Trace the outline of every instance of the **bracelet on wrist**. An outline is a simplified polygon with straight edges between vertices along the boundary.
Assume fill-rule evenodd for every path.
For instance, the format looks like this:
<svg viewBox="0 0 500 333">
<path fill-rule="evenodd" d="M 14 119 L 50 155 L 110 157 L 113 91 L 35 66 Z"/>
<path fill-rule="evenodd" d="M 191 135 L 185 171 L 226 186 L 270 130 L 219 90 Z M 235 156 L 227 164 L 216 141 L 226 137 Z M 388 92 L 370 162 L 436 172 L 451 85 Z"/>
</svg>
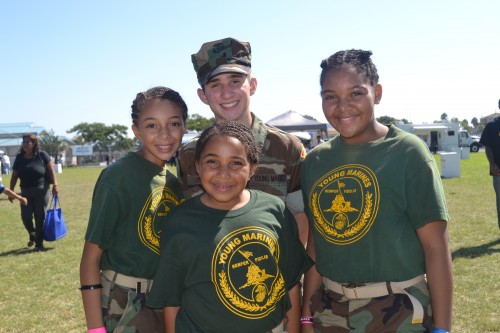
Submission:
<svg viewBox="0 0 500 333">
<path fill-rule="evenodd" d="M 87 332 L 88 333 L 106 333 L 106 330 L 104 326 L 102 327 L 92 329 L 88 329 Z"/>
<path fill-rule="evenodd" d="M 96 284 L 92 285 L 83 285 L 78 289 L 82 291 L 85 290 L 90 290 L 101 289 L 103 288 L 102 284 Z"/>
<path fill-rule="evenodd" d="M 300 323 L 303 324 L 312 324 L 314 323 L 313 318 L 312 316 L 302 316 L 300 319 Z"/>
<path fill-rule="evenodd" d="M 446 330 L 441 328 L 435 328 L 430 332 L 433 333 L 448 333 L 450 332 Z"/>
</svg>

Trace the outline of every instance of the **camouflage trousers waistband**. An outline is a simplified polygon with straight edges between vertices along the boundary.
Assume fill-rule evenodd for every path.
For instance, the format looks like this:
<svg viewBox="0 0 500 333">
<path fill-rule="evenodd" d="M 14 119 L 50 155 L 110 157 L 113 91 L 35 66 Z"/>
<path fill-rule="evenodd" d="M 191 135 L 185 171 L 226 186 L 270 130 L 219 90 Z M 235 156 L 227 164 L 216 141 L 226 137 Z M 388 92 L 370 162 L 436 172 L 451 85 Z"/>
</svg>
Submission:
<svg viewBox="0 0 500 333">
<path fill-rule="evenodd" d="M 413 306 L 413 314 L 412 323 L 422 323 L 424 315 L 422 305 L 415 297 L 408 293 L 405 289 L 415 285 L 420 282 L 425 281 L 425 275 L 421 275 L 412 279 L 398 282 L 389 282 L 391 281 L 376 283 L 371 283 L 360 286 L 349 284 L 343 284 L 330 280 L 327 278 L 323 278 L 323 282 L 326 288 L 336 293 L 340 294 L 349 299 L 361 299 L 379 297 L 395 294 L 406 294 L 409 298 Z"/>
<path fill-rule="evenodd" d="M 119 273 L 112 270 L 105 270 L 101 272 L 105 278 L 120 286 L 127 288 L 136 290 L 137 293 L 148 293 L 151 289 L 153 280 L 128 276 Z"/>
</svg>

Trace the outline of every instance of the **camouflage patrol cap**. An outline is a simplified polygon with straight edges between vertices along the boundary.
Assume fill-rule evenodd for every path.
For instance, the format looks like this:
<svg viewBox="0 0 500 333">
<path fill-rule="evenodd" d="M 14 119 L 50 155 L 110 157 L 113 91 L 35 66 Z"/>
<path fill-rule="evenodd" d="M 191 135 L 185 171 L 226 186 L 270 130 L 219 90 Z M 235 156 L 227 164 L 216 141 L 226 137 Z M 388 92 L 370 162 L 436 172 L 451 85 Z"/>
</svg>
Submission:
<svg viewBox="0 0 500 333">
<path fill-rule="evenodd" d="M 247 74 L 251 74 L 251 50 L 250 43 L 246 42 L 242 42 L 233 38 L 228 38 L 204 43 L 201 47 L 199 51 L 191 56 L 192 62 L 197 75 L 199 84 L 203 87 L 210 79 L 216 75 L 229 72 Z"/>
</svg>

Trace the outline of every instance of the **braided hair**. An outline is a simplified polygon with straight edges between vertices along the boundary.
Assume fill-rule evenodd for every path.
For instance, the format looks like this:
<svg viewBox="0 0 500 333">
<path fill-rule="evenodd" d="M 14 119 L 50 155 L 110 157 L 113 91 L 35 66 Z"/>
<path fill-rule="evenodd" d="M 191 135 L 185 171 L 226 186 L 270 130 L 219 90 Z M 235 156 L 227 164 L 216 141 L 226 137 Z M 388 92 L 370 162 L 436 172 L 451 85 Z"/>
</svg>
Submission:
<svg viewBox="0 0 500 333">
<path fill-rule="evenodd" d="M 186 104 L 178 92 L 169 88 L 161 86 L 157 86 L 147 90 L 147 91 L 138 93 L 131 106 L 132 110 L 131 115 L 133 124 L 137 126 L 138 117 L 141 111 L 151 102 L 155 100 L 168 100 L 176 104 L 181 110 L 182 114 L 182 118 L 184 122 L 187 120 L 188 114 L 188 109 Z"/>
<path fill-rule="evenodd" d="M 351 49 L 352 50 L 339 51 L 322 61 L 320 66 L 322 70 L 320 77 L 320 86 L 323 87 L 324 81 L 327 73 L 336 69 L 344 67 L 350 67 L 355 68 L 357 72 L 363 75 L 364 80 L 374 87 L 378 84 L 379 77 L 377 71 L 377 69 L 371 59 L 372 52 L 363 50 Z"/>
<path fill-rule="evenodd" d="M 219 120 L 204 130 L 197 141 L 195 153 L 195 161 L 199 161 L 202 153 L 209 141 L 214 137 L 232 137 L 241 142 L 246 152 L 248 161 L 252 165 L 257 165 L 259 162 L 259 156 L 260 150 L 256 142 L 253 134 L 249 128 L 241 122 L 229 120 Z"/>
</svg>

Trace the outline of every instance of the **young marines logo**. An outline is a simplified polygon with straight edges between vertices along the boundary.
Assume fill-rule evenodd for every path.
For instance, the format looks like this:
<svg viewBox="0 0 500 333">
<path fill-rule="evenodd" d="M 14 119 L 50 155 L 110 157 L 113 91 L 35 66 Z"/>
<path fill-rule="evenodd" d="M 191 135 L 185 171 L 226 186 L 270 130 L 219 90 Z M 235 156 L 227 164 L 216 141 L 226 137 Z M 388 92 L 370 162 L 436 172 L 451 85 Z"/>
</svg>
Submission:
<svg viewBox="0 0 500 333">
<path fill-rule="evenodd" d="M 285 293 L 284 279 L 279 269 L 278 264 L 280 252 L 279 246 L 276 236 L 268 230 L 258 227 L 247 227 L 236 230 L 227 235 L 220 241 L 215 250 L 212 261 L 212 280 L 214 284 L 219 298 L 228 310 L 239 316 L 249 319 L 259 319 L 264 317 L 274 309 Z"/>
<path fill-rule="evenodd" d="M 154 189 L 146 201 L 143 208 L 138 221 L 138 232 L 141 242 L 148 248 L 156 254 L 160 254 L 160 244 L 159 242 L 160 238 L 159 234 L 162 222 L 164 221 L 164 217 L 169 213 L 172 208 L 180 204 L 181 202 L 175 193 L 174 193 L 167 187 L 159 187 Z"/>
<path fill-rule="evenodd" d="M 379 204 L 379 186 L 375 174 L 364 165 L 345 165 L 329 172 L 322 177 L 313 185 L 309 199 L 309 204 L 314 217 L 314 226 L 323 236 L 329 242 L 340 245 L 350 244 L 362 238 L 371 227 L 377 215 Z"/>
</svg>

